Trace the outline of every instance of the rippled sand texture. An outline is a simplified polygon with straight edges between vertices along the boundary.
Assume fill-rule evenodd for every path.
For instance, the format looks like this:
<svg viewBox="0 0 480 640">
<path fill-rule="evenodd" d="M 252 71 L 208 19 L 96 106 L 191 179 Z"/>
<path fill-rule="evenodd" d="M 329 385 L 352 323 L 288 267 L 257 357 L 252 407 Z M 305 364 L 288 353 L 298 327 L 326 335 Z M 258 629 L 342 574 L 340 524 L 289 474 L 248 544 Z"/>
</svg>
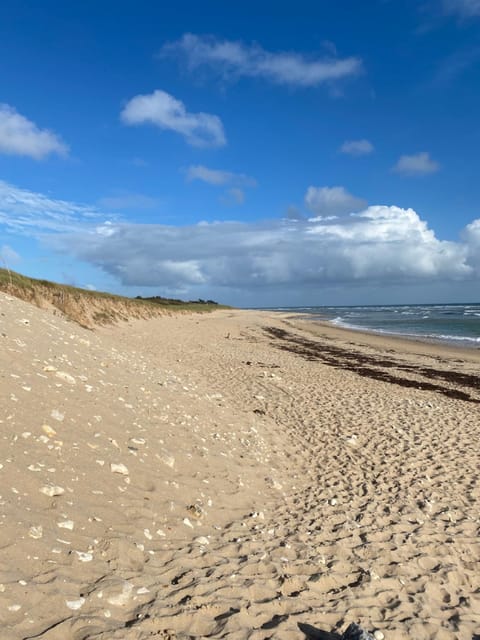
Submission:
<svg viewBox="0 0 480 640">
<path fill-rule="evenodd" d="M 471 639 L 480 633 L 479 453 L 480 397 L 478 353 L 456 354 L 416 345 L 399 353 L 399 343 L 375 342 L 359 334 L 323 329 L 314 336 L 306 325 L 266 313 L 237 311 L 154 319 L 92 332 L 0 293 L 0 635 L 1 639 L 90 640 L 212 637 L 223 638 L 306 638 L 298 624 L 340 633 L 352 620 L 388 639 Z M 427 370 L 462 373 L 468 378 L 435 375 Z M 397 383 L 392 377 L 418 381 L 418 385 Z M 445 389 L 420 388 L 423 380 Z M 468 393 L 465 400 L 444 389 Z M 352 368 L 353 353 L 361 364 Z"/>
</svg>

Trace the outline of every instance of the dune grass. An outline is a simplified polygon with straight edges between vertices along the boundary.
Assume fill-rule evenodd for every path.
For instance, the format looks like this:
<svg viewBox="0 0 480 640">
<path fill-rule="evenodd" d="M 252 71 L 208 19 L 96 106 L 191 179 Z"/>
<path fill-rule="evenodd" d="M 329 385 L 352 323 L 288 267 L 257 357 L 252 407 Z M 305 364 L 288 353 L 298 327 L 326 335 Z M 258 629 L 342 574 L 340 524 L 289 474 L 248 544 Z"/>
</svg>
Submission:
<svg viewBox="0 0 480 640">
<path fill-rule="evenodd" d="M 50 305 L 56 308 L 68 317 L 85 326 L 108 324 L 121 320 L 127 320 L 133 317 L 149 317 L 167 312 L 171 313 L 180 312 L 209 312 L 221 308 L 228 308 L 211 301 L 185 301 L 157 296 L 150 298 L 130 298 L 106 292 L 85 289 L 41 279 L 32 278 L 4 268 L 0 268 L 0 290 L 40 306 Z"/>
</svg>

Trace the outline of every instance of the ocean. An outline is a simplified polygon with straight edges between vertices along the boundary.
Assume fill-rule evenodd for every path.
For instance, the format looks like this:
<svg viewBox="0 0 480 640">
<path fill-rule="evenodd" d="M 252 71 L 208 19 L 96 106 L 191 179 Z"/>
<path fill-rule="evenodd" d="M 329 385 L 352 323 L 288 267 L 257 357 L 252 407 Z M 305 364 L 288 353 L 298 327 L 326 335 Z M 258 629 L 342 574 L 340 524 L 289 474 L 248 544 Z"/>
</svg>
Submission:
<svg viewBox="0 0 480 640">
<path fill-rule="evenodd" d="M 277 311 L 293 311 L 312 315 L 312 320 L 328 321 L 340 327 L 390 335 L 395 335 L 468 347 L 480 348 L 480 303 L 469 303 L 467 304 L 393 305 L 371 306 L 334 306 L 282 308 L 276 307 Z"/>
</svg>

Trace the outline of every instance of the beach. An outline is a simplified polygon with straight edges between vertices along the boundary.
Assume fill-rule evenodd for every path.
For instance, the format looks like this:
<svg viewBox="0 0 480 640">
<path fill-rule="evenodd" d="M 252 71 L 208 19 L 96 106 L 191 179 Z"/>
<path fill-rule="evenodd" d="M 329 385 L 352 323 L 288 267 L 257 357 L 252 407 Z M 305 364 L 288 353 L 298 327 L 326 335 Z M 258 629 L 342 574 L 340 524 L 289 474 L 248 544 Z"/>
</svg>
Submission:
<svg viewBox="0 0 480 640">
<path fill-rule="evenodd" d="M 480 635 L 480 482 L 480 351 L 371 335 L 311 322 L 296 314 L 224 309 L 208 314 L 185 313 L 129 321 L 88 331 L 49 309 L 41 309 L 0 292 L 0 503 L 0 638 L 7 640 L 140 640 L 151 638 L 305 639 L 341 633 L 354 621 L 382 640 L 472 640 Z"/>
</svg>

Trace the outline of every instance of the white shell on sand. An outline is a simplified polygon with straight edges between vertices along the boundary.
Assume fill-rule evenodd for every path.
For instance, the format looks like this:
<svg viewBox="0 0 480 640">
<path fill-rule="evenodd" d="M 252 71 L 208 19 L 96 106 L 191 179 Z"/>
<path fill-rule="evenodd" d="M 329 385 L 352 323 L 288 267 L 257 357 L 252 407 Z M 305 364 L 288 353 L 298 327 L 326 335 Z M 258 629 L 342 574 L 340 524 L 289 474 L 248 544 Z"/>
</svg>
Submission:
<svg viewBox="0 0 480 640">
<path fill-rule="evenodd" d="M 129 473 L 128 469 L 124 464 L 120 463 L 111 463 L 110 466 L 111 472 L 120 474 L 124 475 L 128 475 Z"/>
<path fill-rule="evenodd" d="M 29 530 L 29 536 L 34 539 L 38 539 L 42 538 L 43 534 L 43 527 L 40 525 L 36 526 L 31 526 Z"/>
<path fill-rule="evenodd" d="M 67 383 L 72 385 L 76 384 L 76 381 L 74 377 L 67 373 L 62 371 L 57 371 L 55 375 L 60 379 Z"/>
<path fill-rule="evenodd" d="M 85 598 L 82 597 L 75 600 L 68 600 L 66 601 L 66 605 L 69 609 L 73 610 L 77 610 L 81 608 L 85 602 Z"/>
<path fill-rule="evenodd" d="M 51 438 L 52 437 L 56 435 L 57 435 L 57 433 L 53 428 L 46 424 L 44 424 L 43 426 L 42 424 L 42 429 L 47 436 Z"/>
<path fill-rule="evenodd" d="M 115 606 L 124 606 L 130 600 L 133 589 L 133 585 L 128 582 L 124 582 L 122 587 L 122 591 L 118 595 L 110 596 L 107 600 L 109 603 Z"/>
<path fill-rule="evenodd" d="M 57 496 L 64 494 L 65 490 L 62 487 L 53 485 L 47 485 L 45 486 L 40 488 L 40 492 L 50 497 Z"/>
<path fill-rule="evenodd" d="M 173 468 L 175 464 L 175 457 L 169 454 L 165 453 L 161 455 L 157 454 L 156 453 L 157 458 L 161 460 L 164 464 L 171 468 Z"/>
</svg>

